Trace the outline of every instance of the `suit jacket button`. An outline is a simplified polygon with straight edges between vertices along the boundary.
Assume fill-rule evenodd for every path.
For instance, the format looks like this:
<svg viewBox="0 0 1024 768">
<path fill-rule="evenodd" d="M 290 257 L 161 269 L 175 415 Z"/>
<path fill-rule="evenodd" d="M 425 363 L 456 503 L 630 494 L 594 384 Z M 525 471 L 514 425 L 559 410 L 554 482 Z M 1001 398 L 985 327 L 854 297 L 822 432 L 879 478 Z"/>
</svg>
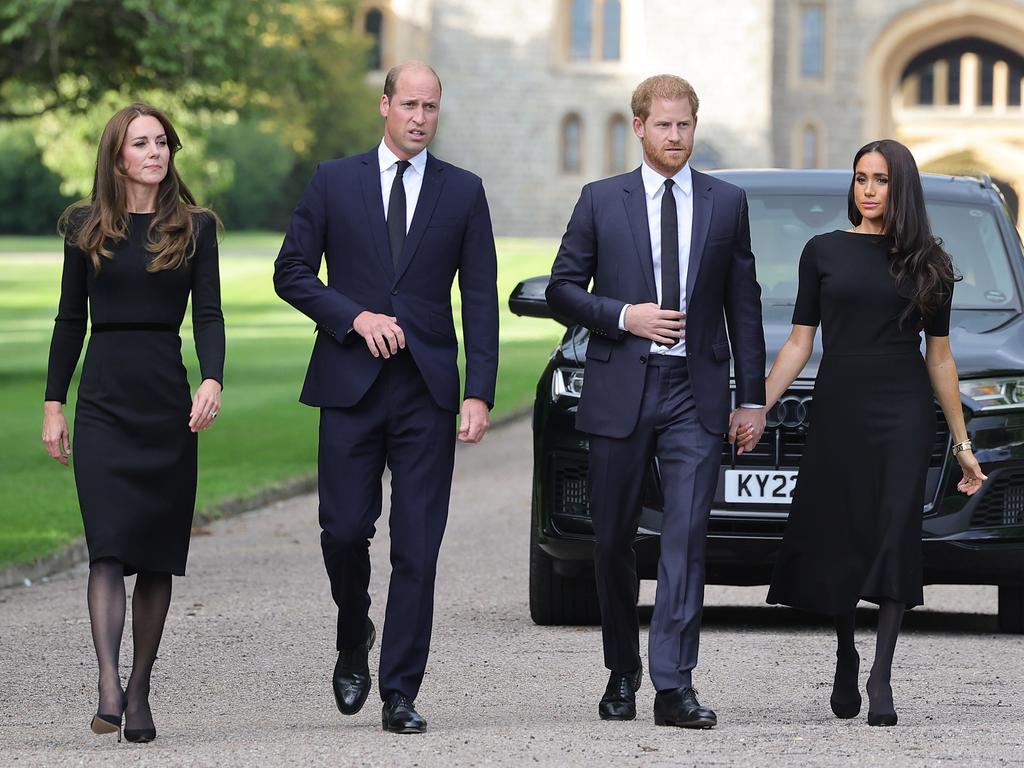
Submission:
<svg viewBox="0 0 1024 768">
<path fill-rule="evenodd" d="M 640 363 L 642 364 L 646 364 L 647 360 L 647 357 L 645 356 L 641 356 L 640 359 Z"/>
</svg>

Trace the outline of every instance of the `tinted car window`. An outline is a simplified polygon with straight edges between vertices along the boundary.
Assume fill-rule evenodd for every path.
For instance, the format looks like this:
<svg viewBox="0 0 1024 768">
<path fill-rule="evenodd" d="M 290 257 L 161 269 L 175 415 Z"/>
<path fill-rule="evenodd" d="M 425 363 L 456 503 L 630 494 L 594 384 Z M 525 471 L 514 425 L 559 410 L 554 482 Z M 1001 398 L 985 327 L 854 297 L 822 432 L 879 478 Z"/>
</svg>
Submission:
<svg viewBox="0 0 1024 768">
<path fill-rule="evenodd" d="M 797 288 L 797 263 L 805 243 L 814 235 L 849 227 L 846 195 L 761 195 L 753 193 L 748 196 L 752 244 L 757 261 L 757 271 L 766 303 L 787 304 L 794 302 Z M 992 210 L 959 203 L 930 201 L 927 206 L 934 233 L 941 238 L 963 280 L 955 287 L 954 304 L 955 309 L 1010 309 L 1017 306 L 1016 290 L 1008 261 L 1008 255 Z"/>
</svg>

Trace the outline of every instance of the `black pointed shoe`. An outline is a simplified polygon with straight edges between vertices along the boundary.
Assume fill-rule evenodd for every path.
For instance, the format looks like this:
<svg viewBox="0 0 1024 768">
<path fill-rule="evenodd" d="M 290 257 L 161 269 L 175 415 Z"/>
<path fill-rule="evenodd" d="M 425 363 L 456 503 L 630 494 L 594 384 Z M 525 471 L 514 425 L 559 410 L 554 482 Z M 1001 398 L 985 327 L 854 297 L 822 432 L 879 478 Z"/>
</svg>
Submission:
<svg viewBox="0 0 1024 768">
<path fill-rule="evenodd" d="M 368 666 L 368 653 L 375 640 L 375 628 L 372 621 L 367 620 L 368 632 L 364 642 L 354 648 L 340 651 L 333 675 L 332 686 L 338 711 L 346 715 L 353 715 L 359 712 L 365 703 L 371 687 L 371 679 Z"/>
<path fill-rule="evenodd" d="M 635 693 L 640 687 L 642 679 L 642 667 L 632 673 L 621 673 L 611 672 L 605 692 L 599 704 L 599 717 L 604 720 L 634 720 L 636 715 Z"/>
<path fill-rule="evenodd" d="M 657 692 L 654 704 L 654 714 L 655 724 L 659 726 L 671 726 L 689 728 L 709 729 L 717 725 L 717 717 L 714 711 L 707 707 L 703 707 L 697 699 L 697 692 L 691 687 L 670 690 Z"/>
<path fill-rule="evenodd" d="M 384 731 L 401 734 L 424 733 L 427 729 L 427 721 L 415 710 L 414 701 L 400 693 L 392 693 L 384 701 L 382 711 L 382 727 Z"/>
<path fill-rule="evenodd" d="M 833 689 L 830 699 L 830 706 L 835 716 L 842 719 L 854 718 L 860 713 L 862 701 L 858 686 L 859 654 L 839 656 L 837 652 L 837 659 Z"/>
</svg>

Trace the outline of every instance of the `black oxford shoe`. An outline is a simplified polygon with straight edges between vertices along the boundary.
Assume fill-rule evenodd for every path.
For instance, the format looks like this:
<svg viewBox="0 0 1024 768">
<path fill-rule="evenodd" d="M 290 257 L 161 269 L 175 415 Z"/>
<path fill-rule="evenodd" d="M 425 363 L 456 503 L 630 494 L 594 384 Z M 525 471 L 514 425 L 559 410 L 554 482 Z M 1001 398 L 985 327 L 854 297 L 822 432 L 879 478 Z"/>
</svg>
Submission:
<svg viewBox="0 0 1024 768">
<path fill-rule="evenodd" d="M 640 687 L 642 679 L 642 667 L 631 673 L 621 673 L 611 672 L 605 692 L 599 704 L 599 717 L 604 720 L 634 720 L 636 715 L 635 693 Z"/>
<path fill-rule="evenodd" d="M 338 710 L 344 715 L 353 715 L 360 711 L 366 701 L 371 685 L 368 663 L 368 653 L 375 640 L 375 629 L 373 623 L 367 620 L 368 630 L 365 642 L 354 648 L 340 651 L 333 675 L 332 686 Z"/>
<path fill-rule="evenodd" d="M 692 688 L 687 687 L 665 691 L 659 691 L 656 695 L 654 705 L 654 716 L 656 725 L 706 729 L 714 727 L 717 723 L 717 717 L 712 709 L 701 706 L 696 697 L 696 691 Z"/>
<path fill-rule="evenodd" d="M 424 733 L 427 729 L 427 721 L 415 710 L 413 700 L 399 693 L 393 693 L 388 696 L 383 705 L 382 712 L 382 727 L 384 731 L 401 734 Z"/>
</svg>

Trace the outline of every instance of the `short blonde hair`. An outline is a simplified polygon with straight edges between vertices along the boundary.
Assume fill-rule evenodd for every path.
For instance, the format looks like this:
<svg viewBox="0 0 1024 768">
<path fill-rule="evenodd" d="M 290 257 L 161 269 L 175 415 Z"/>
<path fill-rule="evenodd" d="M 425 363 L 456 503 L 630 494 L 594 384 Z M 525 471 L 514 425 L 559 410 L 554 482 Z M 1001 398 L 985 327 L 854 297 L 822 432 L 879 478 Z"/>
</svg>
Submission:
<svg viewBox="0 0 1024 768">
<path fill-rule="evenodd" d="M 692 114 L 696 117 L 699 106 L 699 100 L 695 91 L 688 81 L 678 76 L 667 74 L 661 74 L 647 78 L 637 86 L 632 95 L 631 106 L 634 116 L 638 117 L 644 122 L 649 115 L 654 98 L 662 98 L 671 100 L 688 99 L 691 107 Z"/>
</svg>

